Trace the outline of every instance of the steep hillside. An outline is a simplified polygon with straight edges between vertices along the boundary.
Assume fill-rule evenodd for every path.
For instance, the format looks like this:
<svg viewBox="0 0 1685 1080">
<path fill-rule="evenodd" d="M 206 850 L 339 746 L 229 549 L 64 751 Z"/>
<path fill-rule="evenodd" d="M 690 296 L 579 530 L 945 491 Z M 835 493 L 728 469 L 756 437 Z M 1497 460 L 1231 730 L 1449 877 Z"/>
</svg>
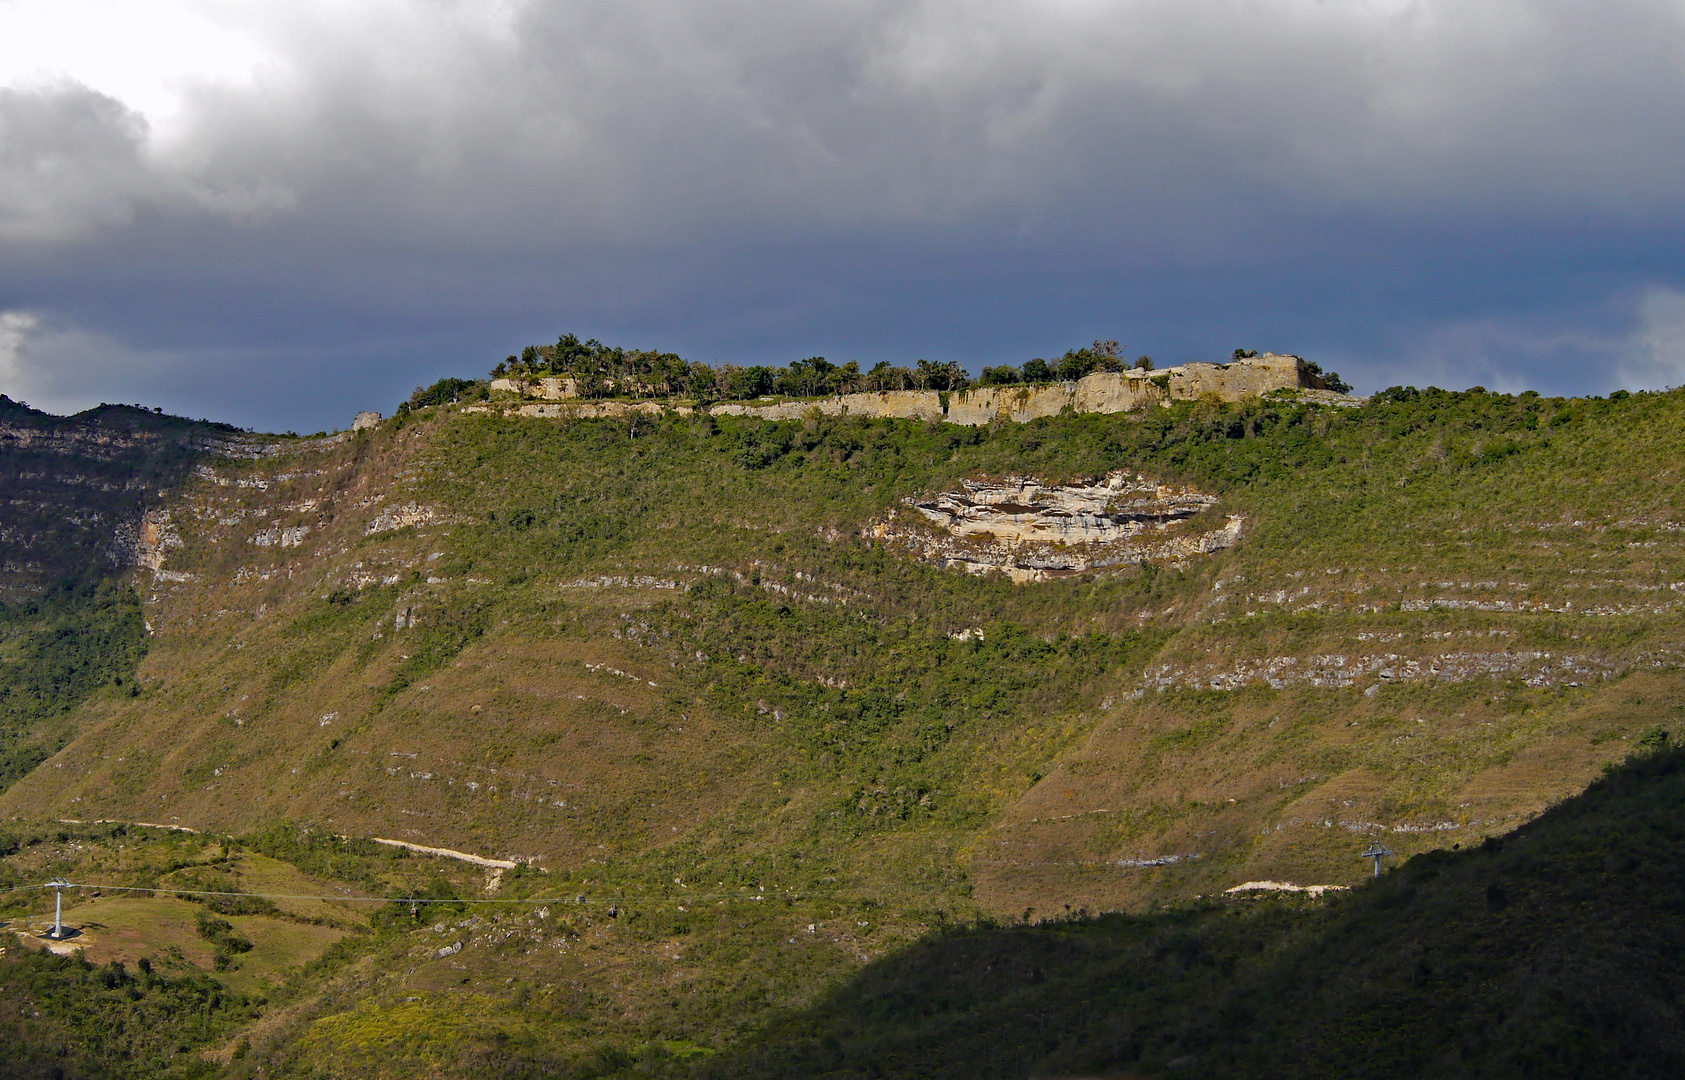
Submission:
<svg viewBox="0 0 1685 1080">
<path fill-rule="evenodd" d="M 144 650 L 143 624 L 132 588 L 114 579 L 141 564 L 159 565 L 159 539 L 150 513 L 178 492 L 196 460 L 207 455 L 251 457 L 269 451 L 268 446 L 225 425 L 189 421 L 122 405 L 104 405 L 73 417 L 54 417 L 0 395 L 0 790 L 60 749 L 76 730 L 74 711 L 96 690 L 124 686 Z"/>
<path fill-rule="evenodd" d="M 36 598 L 0 605 L 0 790 L 24 776 L 64 746 L 77 731 L 77 711 L 95 692 L 134 696 L 140 691 L 133 675 L 145 648 L 144 620 L 134 591 L 108 580 L 63 584 Z"/>
<path fill-rule="evenodd" d="M 422 886 L 414 866 L 367 846 L 313 862 L 317 839 L 381 837 L 526 864 L 490 882 L 479 868 L 450 871 L 461 895 L 515 904 L 466 935 L 462 951 L 426 956 L 400 926 L 347 928 L 369 963 L 294 984 L 300 1005 L 251 1042 L 271 1070 L 331 1059 L 337 1075 L 378 1074 L 388 1058 L 423 1072 L 565 1060 L 586 1071 L 680 1041 L 713 1052 L 742 1043 L 772 1014 L 810 1007 L 857 966 L 953 919 L 1035 919 L 1207 898 L 1246 881 L 1355 886 L 1369 870 L 1356 853 L 1377 838 L 1404 857 L 1508 833 L 1679 723 L 1685 545 L 1676 476 L 1685 394 L 1570 400 L 1398 389 L 1346 410 L 1288 397 L 977 426 L 819 416 L 779 423 L 698 413 L 564 421 L 425 406 L 355 435 L 236 451 L 206 446 L 146 513 L 136 575 L 146 654 L 120 687 L 114 673 L 60 712 L 66 746 L 0 795 L 0 811 L 23 836 L 50 837 L 61 820 L 147 822 L 264 839 L 266 856 L 378 896 Z M 541 1033 L 516 1024 L 518 987 L 587 986 Z M 446 1022 L 481 1031 L 448 1055 L 400 1033 Z M 27 866 L 97 880 L 75 845 Z M 593 915 L 556 936 L 557 901 L 581 898 Z M 134 888 L 168 879 L 130 866 Z M 606 921 L 598 901 L 644 921 Z"/>
<path fill-rule="evenodd" d="M 85 712 L 83 737 L 5 799 L 62 816 L 154 819 L 238 831 L 279 816 L 569 867 L 597 851 L 625 855 L 682 842 L 737 857 L 739 818 L 771 849 L 820 842 L 852 873 L 871 875 L 905 855 L 939 877 L 965 877 L 997 912 L 1053 903 L 1100 908 L 1263 877 L 1348 883 L 1363 869 L 1349 852 L 1372 832 L 1410 852 L 1500 831 L 1582 785 L 1647 726 L 1673 722 L 1681 561 L 1669 471 L 1627 468 L 1673 438 L 1681 408 L 1673 395 L 1578 403 L 1439 393 L 1380 401 L 1353 415 L 1279 403 L 1132 417 L 1068 417 L 984 431 L 838 419 L 776 425 L 710 419 L 571 424 L 440 413 L 321 449 L 205 468 L 158 514 L 160 562 L 143 592 L 151 636 L 138 699 L 114 694 Z M 861 536 L 909 495 L 957 489 L 967 477 L 1029 473 L 1054 482 L 1121 468 L 1216 496 L 1207 516 L 1245 519 L 1234 547 L 1115 575 L 1027 584 L 958 575 Z"/>
</svg>

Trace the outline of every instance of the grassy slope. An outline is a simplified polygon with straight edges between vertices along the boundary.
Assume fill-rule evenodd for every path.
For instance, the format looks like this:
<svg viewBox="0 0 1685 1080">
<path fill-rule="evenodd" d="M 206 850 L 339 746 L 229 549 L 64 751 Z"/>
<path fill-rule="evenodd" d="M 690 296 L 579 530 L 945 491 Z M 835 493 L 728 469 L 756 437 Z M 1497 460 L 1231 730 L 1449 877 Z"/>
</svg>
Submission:
<svg viewBox="0 0 1685 1080">
<path fill-rule="evenodd" d="M 455 959 L 397 952 L 276 1030 L 275 1067 L 300 1045 L 368 1064 L 389 1020 L 518 1014 L 519 987 L 578 986 L 545 1034 L 490 1022 L 453 1057 L 417 1046 L 413 1063 L 574 1060 L 682 1038 L 729 1047 L 773 1009 L 802 1007 L 847 971 L 953 915 L 1101 909 L 1210 892 L 1252 877 L 1356 882 L 1365 829 L 1407 854 L 1500 832 L 1582 786 L 1656 724 L 1676 726 L 1679 547 L 1669 453 L 1685 417 L 1678 394 L 1589 403 L 1430 393 L 1339 414 L 1276 403 L 1225 409 L 1200 402 L 1140 418 L 1082 416 L 982 430 L 852 420 L 770 425 L 704 419 L 570 424 L 432 413 L 325 451 L 254 465 L 222 464 L 171 507 L 186 544 L 169 562 L 196 580 L 145 590 L 153 636 L 138 698 L 97 694 L 77 715 L 86 735 L 0 800 L 5 814 L 169 819 L 241 832 L 283 816 L 344 832 L 541 858 L 552 873 L 524 893 L 628 897 L 638 921 L 579 923 L 578 949 L 474 943 Z M 1022 587 L 930 569 L 854 538 L 900 496 L 985 472 L 1071 477 L 1123 467 L 1213 490 L 1249 524 L 1240 548 L 1183 567 Z M 1358 656 L 1377 649 L 1402 657 L 1571 655 L 1591 676 L 1525 670 L 1455 679 L 1217 691 L 1191 687 L 1194 676 L 1269 657 Z M 370 533 L 379 513 L 410 502 L 437 511 L 430 523 Z M 725 895 L 719 920 L 679 914 L 689 888 Z M 257 530 L 310 525 L 297 547 L 254 545 Z M 1198 862 L 1120 870 L 1117 859 L 1198 852 Z M 482 933 L 535 932 L 532 909 Z M 393 863 L 356 871 L 370 888 L 395 881 Z M 1167 669 L 1170 689 L 1134 696 Z M 982 626 L 983 642 L 950 639 Z"/>
</svg>

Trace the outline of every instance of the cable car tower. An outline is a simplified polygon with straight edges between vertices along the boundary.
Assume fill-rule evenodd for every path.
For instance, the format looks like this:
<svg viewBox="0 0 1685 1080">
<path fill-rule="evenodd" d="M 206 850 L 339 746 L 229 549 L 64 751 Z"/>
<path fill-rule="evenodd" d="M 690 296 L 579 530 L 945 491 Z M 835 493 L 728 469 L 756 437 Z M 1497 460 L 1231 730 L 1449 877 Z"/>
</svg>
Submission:
<svg viewBox="0 0 1685 1080">
<path fill-rule="evenodd" d="M 62 915 L 62 891 L 66 888 L 72 887 L 71 883 L 61 878 L 50 881 L 47 886 L 55 889 L 55 913 L 54 926 L 51 936 L 54 940 L 63 940 Z"/>
<path fill-rule="evenodd" d="M 1358 857 L 1363 858 L 1370 858 L 1374 860 L 1374 877 L 1378 878 L 1381 871 L 1381 863 L 1383 858 L 1394 855 L 1393 851 L 1387 848 L 1380 841 L 1374 841 Z"/>
</svg>

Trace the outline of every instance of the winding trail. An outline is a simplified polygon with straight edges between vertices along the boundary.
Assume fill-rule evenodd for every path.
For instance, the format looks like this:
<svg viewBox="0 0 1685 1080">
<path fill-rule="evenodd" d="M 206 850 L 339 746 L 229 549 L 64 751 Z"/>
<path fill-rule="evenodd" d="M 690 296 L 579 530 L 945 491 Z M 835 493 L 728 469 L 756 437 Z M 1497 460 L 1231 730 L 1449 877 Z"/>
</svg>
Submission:
<svg viewBox="0 0 1685 1080">
<path fill-rule="evenodd" d="M 516 861 L 485 857 L 447 848 L 429 846 L 388 838 L 370 837 L 371 842 L 403 849 L 416 853 L 458 860 L 499 872 L 514 869 L 517 865 Z M 76 819 L 56 819 L 60 824 L 123 824 L 198 834 L 200 830 L 185 826 L 139 821 L 125 821 L 118 819 L 98 819 L 92 822 Z M 341 839 L 351 839 L 342 835 Z"/>
<path fill-rule="evenodd" d="M 372 842 L 405 849 L 416 853 L 450 858 L 480 866 L 497 870 L 512 870 L 518 865 L 515 861 L 488 858 L 447 848 L 426 846 L 394 839 L 371 837 Z"/>
</svg>

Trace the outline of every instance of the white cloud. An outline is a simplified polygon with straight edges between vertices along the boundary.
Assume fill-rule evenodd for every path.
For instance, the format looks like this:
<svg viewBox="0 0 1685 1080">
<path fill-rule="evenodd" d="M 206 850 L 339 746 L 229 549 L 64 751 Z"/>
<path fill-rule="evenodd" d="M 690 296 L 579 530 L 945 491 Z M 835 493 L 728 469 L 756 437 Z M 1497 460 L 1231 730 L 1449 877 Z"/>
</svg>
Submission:
<svg viewBox="0 0 1685 1080">
<path fill-rule="evenodd" d="M 269 347 L 253 343 L 231 347 L 172 348 L 138 343 L 82 325 L 53 312 L 32 310 L 0 310 L 0 393 L 46 411 L 66 416 L 105 402 L 122 402 L 216 420 L 248 420 L 267 411 L 270 424 L 344 426 L 360 408 L 380 408 L 404 397 L 410 384 L 370 368 L 385 358 L 363 344 L 361 362 L 354 347 L 345 350 L 352 358 L 328 356 L 309 346 Z M 309 405 L 287 399 L 304 387 Z"/>
<path fill-rule="evenodd" d="M 191 122 L 182 115 L 188 95 L 203 85 L 251 84 L 258 68 L 277 59 L 264 48 L 259 35 L 237 25 L 245 20 L 227 6 L 183 0 L 117 0 L 13 0 L 0 6 L 0 86 L 70 81 L 118 101 L 144 118 L 157 137 L 169 141 L 178 122 Z"/>
<path fill-rule="evenodd" d="M 1661 389 L 1685 385 L 1685 293 L 1674 288 L 1652 287 L 1644 292 L 1636 305 L 1637 327 L 1621 344 L 1615 368 L 1622 385 L 1632 389 Z"/>
<path fill-rule="evenodd" d="M 0 312 L 0 392 L 49 412 L 68 415 L 107 401 L 184 407 L 193 395 L 183 393 L 181 384 L 189 379 L 200 381 L 215 370 L 206 357 L 182 350 L 141 349 L 114 337 L 81 327 L 45 312 L 12 310 Z"/>
<path fill-rule="evenodd" d="M 1429 328 L 1405 347 L 1402 363 L 1391 365 L 1408 373 L 1400 378 L 1415 385 L 1462 389 L 1478 386 L 1501 393 L 1515 393 L 1528 389 L 1550 390 L 1578 384 L 1578 392 L 1604 389 L 1611 376 L 1610 361 L 1621 340 L 1556 318 L 1533 316 L 1494 316 L 1449 322 Z"/>
<path fill-rule="evenodd" d="M 1528 314 L 1495 315 L 1446 321 L 1405 333 L 1402 346 L 1371 356 L 1353 355 L 1325 361 L 1366 390 L 1378 389 L 1389 382 L 1460 389 L 1478 385 L 1493 391 L 1515 393 L 1530 389 L 1552 394 L 1605 393 L 1616 389 L 1657 390 L 1685 385 L 1685 291 L 1666 285 L 1650 285 L 1640 290 L 1616 293 L 1597 304 L 1564 311 L 1538 309 Z"/>
<path fill-rule="evenodd" d="M 22 353 L 29 334 L 38 324 L 39 320 L 31 313 L 20 311 L 0 311 L 0 379 L 4 379 L 5 387 L 21 390 L 23 371 Z"/>
<path fill-rule="evenodd" d="M 135 358 L 129 350 L 109 339 L 59 324 L 35 311 L 9 310 L 0 313 L 0 389 L 15 400 L 24 400 L 36 407 L 59 412 L 74 412 L 96 403 L 88 398 L 90 385 L 103 391 L 122 390 L 121 385 L 150 365 L 131 363 Z"/>
</svg>

